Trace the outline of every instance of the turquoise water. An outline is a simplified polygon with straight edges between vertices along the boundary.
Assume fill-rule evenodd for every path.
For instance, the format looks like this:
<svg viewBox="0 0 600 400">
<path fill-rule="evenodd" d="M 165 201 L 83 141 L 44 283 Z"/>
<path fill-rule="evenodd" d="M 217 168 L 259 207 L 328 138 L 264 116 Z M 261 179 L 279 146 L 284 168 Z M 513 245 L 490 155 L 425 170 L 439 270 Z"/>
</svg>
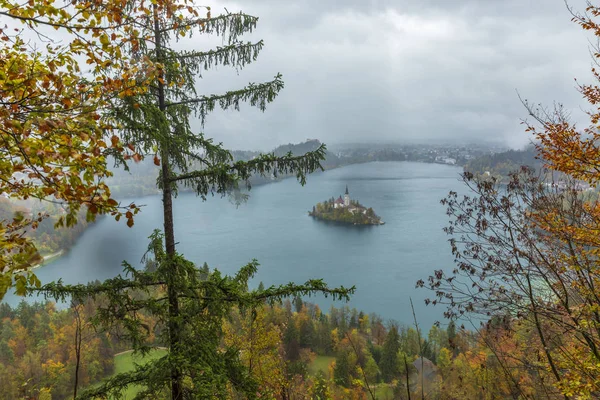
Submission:
<svg viewBox="0 0 600 400">
<path fill-rule="evenodd" d="M 450 269 L 453 265 L 447 238 L 442 229 L 447 221 L 445 210 L 438 202 L 450 191 L 462 188 L 459 179 L 460 168 L 445 165 L 403 162 L 384 162 L 353 165 L 312 175 L 304 188 L 293 179 L 254 188 L 247 203 L 237 207 L 225 198 L 213 197 L 205 202 L 191 194 L 181 194 L 175 201 L 176 239 L 179 251 L 197 264 L 208 263 L 210 267 L 232 274 L 241 266 L 255 258 L 262 264 L 252 285 L 262 280 L 265 285 L 305 281 L 312 278 L 323 278 L 330 285 L 357 286 L 350 305 L 366 312 L 376 312 L 385 317 L 409 324 L 413 321 L 408 297 L 413 299 L 420 324 L 427 326 L 441 318 L 443 309 L 424 305 L 423 301 L 430 293 L 422 289 L 415 289 L 416 280 L 425 278 L 435 269 Z M 153 229 L 162 227 L 161 199 L 157 195 L 136 200 L 145 206 L 132 228 L 106 217 L 86 231 L 74 247 L 62 258 L 37 270 L 38 276 L 44 283 L 61 278 L 68 284 L 112 277 L 121 272 L 121 262 L 125 260 L 138 266 L 148 242 L 147 238 Z M 347 184 L 352 198 L 373 208 L 386 224 L 382 226 L 360 227 L 335 225 L 314 220 L 306 214 L 318 202 L 343 193 Z M 313 300 L 326 308 L 332 303 L 317 296 Z M 12 304 L 19 300 L 9 295 L 5 300 Z"/>
</svg>

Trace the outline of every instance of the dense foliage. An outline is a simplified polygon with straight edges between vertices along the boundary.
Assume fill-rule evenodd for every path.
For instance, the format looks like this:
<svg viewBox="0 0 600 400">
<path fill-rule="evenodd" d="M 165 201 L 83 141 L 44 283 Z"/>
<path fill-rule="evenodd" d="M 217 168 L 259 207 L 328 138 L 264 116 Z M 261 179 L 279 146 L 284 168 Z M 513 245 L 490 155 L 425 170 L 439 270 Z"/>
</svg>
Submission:
<svg viewBox="0 0 600 400">
<path fill-rule="evenodd" d="M 235 348 L 239 353 L 241 362 L 255 381 L 263 399 L 395 399 L 420 398 L 422 384 L 427 399 L 486 398 L 547 398 L 548 393 L 540 383 L 540 377 L 535 370 L 521 368 L 518 359 L 528 357 L 533 364 L 537 357 L 529 348 L 536 340 L 535 334 L 526 324 L 513 331 L 498 321 L 475 334 L 457 328 L 451 323 L 445 330 L 434 325 L 423 338 L 415 328 L 384 320 L 375 313 L 368 314 L 346 306 L 338 308 L 332 306 L 326 314 L 316 305 L 297 297 L 292 301 L 286 300 L 282 304 L 262 305 L 247 313 L 234 306 L 222 319 L 223 336 L 218 343 L 220 349 Z M 131 344 L 120 336 L 120 330 L 97 331 L 85 321 L 97 313 L 100 300 L 60 311 L 51 303 L 29 305 L 25 302 L 13 309 L 4 304 L 0 306 L 0 374 L 3 384 L 0 388 L 0 397 L 14 399 L 28 398 L 61 400 L 72 397 L 77 363 L 77 338 L 78 320 L 82 335 L 78 376 L 81 388 L 95 387 L 100 378 L 114 376 L 114 355 L 130 348 Z M 144 322 L 156 335 L 149 338 L 149 343 L 158 348 L 164 345 L 159 334 L 164 325 L 146 313 Z M 243 398 L 233 385 L 226 385 L 225 398 Z M 199 269 L 202 279 L 211 275 L 208 266 Z M 506 368 L 513 373 L 514 382 L 505 378 Z M 138 386 L 134 393 L 142 393 L 145 386 Z M 152 365 L 151 361 L 146 364 L 139 358 L 140 365 Z M 520 391 L 515 390 L 514 381 L 519 385 Z M 147 361 L 161 357 L 147 357 Z"/>
<path fill-rule="evenodd" d="M 156 78 L 156 67 L 122 51 L 122 47 L 135 46 L 139 41 L 140 30 L 134 28 L 136 14 L 148 11 L 152 4 L 130 4 L 121 0 L 69 2 L 39 1 L 22 2 L 3 0 L 0 4 L 0 13 L 6 23 L 0 30 L 0 74 L 1 92 L 0 127 L 1 131 L 0 172 L 0 193 L 15 199 L 35 198 L 61 204 L 66 212 L 56 220 L 57 226 L 73 226 L 76 222 L 78 213 L 83 206 L 87 220 L 93 220 L 97 214 L 111 214 L 118 218 L 125 216 L 129 225 L 133 224 L 133 211 L 137 211 L 135 204 L 124 209 L 112 197 L 105 179 L 111 175 L 107 163 L 107 156 L 139 159 L 140 155 L 127 146 L 112 132 L 118 126 L 106 111 L 110 109 L 112 100 L 120 96 L 143 93 L 148 90 L 148 83 Z M 0 300 L 11 285 L 17 285 L 18 293 L 23 294 L 25 283 L 40 285 L 30 268 L 37 260 L 35 246 L 26 232 L 35 228 L 47 216 L 41 213 L 0 221 Z M 60 30 L 62 40 L 52 40 L 54 30 Z M 89 73 L 82 72 L 81 62 L 86 62 Z M 135 71 L 145 71 L 137 77 Z"/>
<path fill-rule="evenodd" d="M 281 304 L 263 305 L 248 313 L 234 307 L 223 318 L 223 336 L 219 343 L 220 349 L 235 348 L 239 352 L 241 362 L 257 383 L 262 398 L 273 399 L 321 399 L 403 399 L 410 393 L 415 397 L 420 391 L 420 384 L 425 383 L 427 398 L 472 398 L 486 392 L 493 398 L 499 398 L 507 393 L 501 385 L 495 386 L 492 377 L 499 372 L 490 360 L 487 382 L 479 365 L 487 358 L 475 336 L 466 332 L 432 327 L 427 337 L 421 338 L 414 328 L 386 322 L 376 314 L 367 314 L 345 306 L 340 308 L 331 307 L 326 314 L 316 305 L 297 297 L 292 301 L 286 300 Z M 53 303 L 21 304 L 13 309 L 4 304 L 0 306 L 0 377 L 3 383 L 0 392 L 2 398 L 64 399 L 72 398 L 77 368 L 80 388 L 96 387 L 98 379 L 113 376 L 115 355 L 129 348 L 130 344 L 120 336 L 120 330 L 98 331 L 86 321 L 98 312 L 97 306 L 107 299 L 101 299 L 96 303 L 91 302 L 63 310 L 57 310 Z M 150 339 L 154 347 L 161 347 L 160 331 L 165 326 L 147 313 L 144 322 L 157 335 Z M 233 385 L 226 385 L 226 398 L 242 398 Z M 419 372 L 421 354 L 425 357 L 425 375 L 423 381 Z M 77 360 L 77 344 L 78 328 L 82 337 L 79 364 Z M 202 279 L 209 279 L 210 272 L 205 265 L 200 271 Z M 150 366 L 156 357 L 150 357 L 140 365 Z M 143 393 L 144 386 L 138 386 L 135 393 Z"/>
<path fill-rule="evenodd" d="M 105 333 L 94 331 L 90 324 L 81 322 L 92 317 L 96 311 L 95 305 L 90 302 L 59 311 L 51 302 L 29 304 L 23 301 L 13 309 L 6 304 L 0 304 L 0 383 L 0 399 L 72 399 L 78 363 L 77 375 L 81 386 L 87 386 L 111 375 L 114 369 L 113 362 L 114 351 L 119 345 Z M 82 337 L 81 346 L 77 349 L 76 340 L 77 334 Z M 76 356 L 80 351 L 79 364 Z"/>
</svg>

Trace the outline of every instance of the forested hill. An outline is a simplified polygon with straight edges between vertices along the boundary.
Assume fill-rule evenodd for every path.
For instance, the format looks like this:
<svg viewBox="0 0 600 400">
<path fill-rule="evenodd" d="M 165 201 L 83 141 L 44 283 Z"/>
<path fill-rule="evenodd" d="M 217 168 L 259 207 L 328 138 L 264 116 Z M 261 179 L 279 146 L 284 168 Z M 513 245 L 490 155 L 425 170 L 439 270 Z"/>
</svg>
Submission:
<svg viewBox="0 0 600 400">
<path fill-rule="evenodd" d="M 127 171 L 122 168 L 113 170 L 114 176 L 107 181 L 114 195 L 120 198 L 159 194 L 156 184 L 159 171 L 159 167 L 155 166 L 151 158 L 149 158 L 138 163 L 129 163 L 129 170 Z M 303 155 L 308 152 L 316 150 L 322 143 L 318 140 L 314 139 L 310 139 L 305 142 L 294 144 L 290 144 L 282 145 L 270 151 L 277 156 L 282 156 L 290 152 L 294 155 Z M 236 150 L 231 152 L 235 161 L 248 161 L 266 152 L 240 150 Z M 325 169 L 335 168 L 340 165 L 338 157 L 331 152 L 327 152 L 326 161 L 322 163 Z M 276 178 L 255 176 L 251 180 L 251 185 L 257 185 L 266 183 L 274 180 Z"/>
<path fill-rule="evenodd" d="M 279 146 L 271 151 L 274 154 L 279 157 L 283 156 L 289 153 L 293 154 L 295 156 L 299 156 L 318 149 L 323 144 L 317 139 L 308 139 L 304 142 L 293 144 L 291 143 Z M 333 153 L 327 150 L 326 155 L 326 159 L 321 163 L 324 169 L 331 169 L 343 165 L 339 158 Z M 232 152 L 234 159 L 237 160 L 248 161 L 261 154 L 263 152 L 255 151 L 247 151 L 237 150 Z M 264 177 L 256 175 L 251 178 L 251 185 L 258 185 L 282 179 L 290 175 Z"/>
<path fill-rule="evenodd" d="M 295 144 L 289 143 L 290 144 L 281 145 L 270 151 L 279 157 L 291 153 L 295 156 L 300 156 L 317 149 L 323 144 L 317 139 L 308 139 L 304 142 Z M 235 160 L 247 161 L 264 153 L 260 151 L 234 150 L 232 154 Z M 337 158 L 334 154 L 328 151 L 326 156 L 328 160 L 333 158 Z"/>
<path fill-rule="evenodd" d="M 510 150 L 493 154 L 482 155 L 476 158 L 469 160 L 464 167 L 464 170 L 472 173 L 476 175 L 484 175 L 487 171 L 491 175 L 502 179 L 506 179 L 510 172 L 517 171 L 522 166 L 528 166 L 540 171 L 543 164 L 541 160 L 536 159 L 536 150 L 532 145 L 523 150 Z"/>
<path fill-rule="evenodd" d="M 528 164 L 535 160 L 533 150 L 519 151 L 510 151 L 493 154 L 496 149 L 478 145 L 468 146 L 435 145 L 371 144 L 345 144 L 327 150 L 325 157 L 321 164 L 325 170 L 332 169 L 348 165 L 378 161 L 407 161 L 433 163 L 449 163 L 444 160 L 454 160 L 450 165 L 464 165 L 470 157 L 469 164 L 474 171 L 483 173 L 491 168 L 503 171 L 508 171 L 519 166 L 523 163 Z M 130 163 L 128 172 L 120 169 L 114 171 L 114 176 L 107 181 L 114 195 L 120 198 L 134 197 L 159 193 L 156 184 L 159 168 L 153 164 L 151 158 L 137 163 Z M 317 139 L 308 139 L 300 143 L 290 143 L 279 146 L 269 151 L 279 157 L 291 153 L 295 156 L 300 156 L 319 148 L 323 144 Z M 239 150 L 231 151 L 234 161 L 249 161 L 266 151 Z M 280 180 L 289 176 L 284 174 L 276 176 L 264 176 L 254 175 L 250 181 L 251 185 L 255 186 Z M 504 163 L 509 163 L 503 169 L 500 165 Z"/>
</svg>

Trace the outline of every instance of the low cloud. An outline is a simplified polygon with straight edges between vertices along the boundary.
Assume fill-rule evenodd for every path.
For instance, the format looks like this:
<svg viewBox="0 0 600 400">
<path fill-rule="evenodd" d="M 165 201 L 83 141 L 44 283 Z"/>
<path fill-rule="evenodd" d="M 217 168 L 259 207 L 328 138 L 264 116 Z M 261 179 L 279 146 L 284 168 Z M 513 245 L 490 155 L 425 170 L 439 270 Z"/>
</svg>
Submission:
<svg viewBox="0 0 600 400">
<path fill-rule="evenodd" d="M 278 72 L 283 73 L 286 87 L 264 114 L 245 106 L 241 112 L 217 112 L 210 117 L 205 127 L 206 133 L 233 148 L 268 149 L 278 144 L 316 138 L 331 143 L 366 141 L 394 142 L 417 141 L 495 141 L 515 147 L 523 146 L 530 139 L 519 122 L 528 115 L 518 98 L 517 91 L 525 98 L 549 105 L 557 101 L 574 110 L 574 118 L 581 118 L 581 96 L 576 89 L 574 78 L 589 82 L 590 75 L 589 38 L 575 23 L 562 0 L 527 1 L 523 0 L 481 1 L 470 0 L 352 1 L 339 2 L 310 0 L 287 2 L 268 0 L 249 0 L 225 5 L 229 11 L 242 10 L 260 17 L 258 27 L 248 40 L 264 39 L 265 47 L 257 62 L 239 73 L 222 68 L 205 73 L 198 89 L 208 94 L 238 87 L 248 82 L 268 80 Z M 574 2 L 575 9 L 584 10 L 584 4 Z M 215 13 L 224 5 L 220 3 L 212 6 Z"/>
</svg>

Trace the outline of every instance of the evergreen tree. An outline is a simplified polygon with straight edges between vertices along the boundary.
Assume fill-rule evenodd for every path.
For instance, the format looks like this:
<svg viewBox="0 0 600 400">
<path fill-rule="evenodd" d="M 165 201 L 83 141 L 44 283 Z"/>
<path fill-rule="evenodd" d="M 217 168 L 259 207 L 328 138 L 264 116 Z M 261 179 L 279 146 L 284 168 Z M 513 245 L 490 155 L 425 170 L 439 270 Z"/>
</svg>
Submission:
<svg viewBox="0 0 600 400">
<path fill-rule="evenodd" d="M 299 320 L 299 333 L 300 347 L 305 348 L 312 348 L 315 341 L 315 331 L 313 323 L 310 318 L 303 318 Z"/>
<path fill-rule="evenodd" d="M 249 189 L 252 174 L 267 176 L 292 172 L 303 185 L 307 174 L 320 168 L 325 155 L 325 146 L 301 156 L 264 154 L 247 161 L 235 161 L 229 151 L 191 128 L 191 118 L 196 115 L 203 126 L 207 114 L 216 107 L 239 110 L 240 103 L 245 102 L 264 110 L 284 86 L 279 73 L 273 80 L 217 95 L 203 95 L 196 92 L 195 78 L 204 70 L 221 64 L 240 69 L 255 60 L 264 42 L 241 42 L 241 34 L 254 30 L 258 18 L 242 13 L 227 13 L 212 18 L 209 8 L 195 8 L 185 1 L 174 4 L 155 4 L 150 12 L 131 17 L 140 9 L 135 1 L 130 1 L 123 10 L 136 22 L 137 40 L 122 48 L 137 57 L 143 67 L 119 72 L 136 75 L 145 82 L 149 76 L 156 76 L 148 91 L 125 92 L 114 101 L 110 117 L 120 123 L 115 142 L 127 143 L 138 154 L 151 154 L 161 169 L 157 184 L 162 191 L 164 231 L 151 234 L 147 257 L 156 264 L 156 271 L 139 271 L 124 262 L 126 277 L 119 276 L 99 284 L 79 285 L 48 284 L 40 289 L 30 288 L 63 299 L 69 294 L 78 302 L 89 296 L 106 295 L 106 304 L 100 307 L 94 320 L 97 325 L 108 327 L 118 326 L 124 338 L 131 343 L 135 352 L 145 354 L 152 348 L 149 339 L 152 329 L 140 318 L 144 312 L 159 320 L 160 341 L 170 350 L 165 356 L 110 379 L 103 384 L 85 391 L 81 397 L 114 397 L 131 384 L 143 384 L 144 388 L 136 398 L 167 398 L 176 399 L 225 397 L 229 386 L 251 399 L 259 395 L 256 383 L 240 361 L 238 349 L 222 345 L 222 321 L 235 305 L 243 310 L 261 306 L 265 300 L 280 301 L 286 297 L 321 292 L 336 299 L 347 299 L 354 289 L 330 288 L 320 280 L 312 280 L 301 285 L 289 284 L 248 292 L 248 282 L 257 270 L 258 262 L 254 259 L 232 277 L 223 276 L 216 270 L 206 275 L 176 251 L 173 216 L 173 199 L 180 185 L 191 188 L 205 201 L 210 194 L 226 195 L 236 191 L 242 183 Z M 226 45 L 206 51 L 176 50 L 172 45 L 174 39 L 192 34 L 221 35 Z M 126 215 L 129 224 L 133 224 L 132 213 Z M 207 9 L 205 17 L 199 12 Z M 116 161 L 127 163 L 125 158 Z"/>
<path fill-rule="evenodd" d="M 351 382 L 349 353 L 347 351 L 343 351 L 338 354 L 335 362 L 334 373 L 334 379 L 336 384 L 346 387 L 349 387 Z"/>
<path fill-rule="evenodd" d="M 293 304 L 296 312 L 299 313 L 302 311 L 303 302 L 301 297 L 299 296 L 295 296 L 293 300 Z"/>
<path fill-rule="evenodd" d="M 456 325 L 454 321 L 450 321 L 447 327 L 447 333 L 448 343 L 447 347 L 452 350 L 455 356 L 457 355 L 458 351 L 458 350 L 455 339 L 456 339 Z"/>
<path fill-rule="evenodd" d="M 293 319 L 290 319 L 287 324 L 286 331 L 285 330 L 283 341 L 284 341 L 285 351 L 286 357 L 288 361 L 293 362 L 299 360 L 300 356 L 300 339 L 299 332 Z"/>
<path fill-rule="evenodd" d="M 5 365 L 9 365 L 13 363 L 14 361 L 14 353 L 12 349 L 11 349 L 6 341 L 0 341 L 0 363 Z"/>
<path fill-rule="evenodd" d="M 351 312 L 351 315 L 349 325 L 351 329 L 357 328 L 359 327 L 358 322 L 358 314 L 356 309 L 354 307 Z"/>
<path fill-rule="evenodd" d="M 346 334 L 348 331 L 348 308 L 346 307 L 341 307 L 339 310 L 339 316 L 338 327 L 339 331 L 342 336 Z"/>
<path fill-rule="evenodd" d="M 320 318 L 320 322 L 317 326 L 315 334 L 314 344 L 315 350 L 319 354 L 323 354 L 327 355 L 332 354 L 333 349 L 333 345 L 331 333 L 331 326 L 329 320 L 325 314 L 322 314 Z"/>
<path fill-rule="evenodd" d="M 208 265 L 205 261 L 202 267 L 199 271 L 200 276 L 199 274 L 201 280 L 203 280 L 207 279 L 210 273 L 210 270 Z"/>
<path fill-rule="evenodd" d="M 381 357 L 380 366 L 382 377 L 385 382 L 390 382 L 395 378 L 399 376 L 399 368 L 398 353 L 400 349 L 400 336 L 396 326 L 392 326 L 389 331 L 384 342 Z"/>
</svg>

